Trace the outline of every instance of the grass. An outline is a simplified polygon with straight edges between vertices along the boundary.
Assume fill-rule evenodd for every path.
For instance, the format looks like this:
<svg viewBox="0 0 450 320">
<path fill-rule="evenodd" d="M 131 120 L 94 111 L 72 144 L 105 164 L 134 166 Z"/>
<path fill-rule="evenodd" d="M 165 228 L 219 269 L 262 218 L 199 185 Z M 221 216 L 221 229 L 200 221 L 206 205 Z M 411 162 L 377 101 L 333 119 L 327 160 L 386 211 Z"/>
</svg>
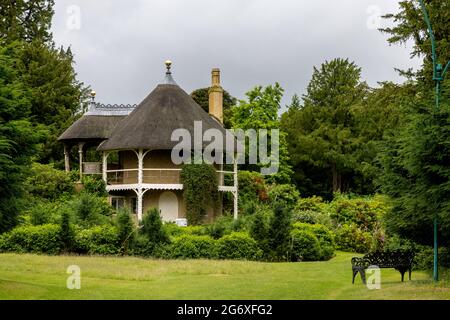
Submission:
<svg viewBox="0 0 450 320">
<path fill-rule="evenodd" d="M 392 269 L 382 269 L 381 276 L 382 284 L 380 290 L 368 290 L 361 282 L 360 277 L 352 286 L 350 258 L 355 254 L 347 253 L 339 253 L 332 260 L 324 262 L 282 263 L 268 263 L 237 261 L 210 261 L 206 260 L 170 261 L 153 260 L 128 257 L 44 256 L 36 255 L 0 254 L 0 299 L 450 299 L 450 282 L 443 281 L 436 285 L 431 280 L 429 275 L 423 272 L 413 272 L 413 280 L 402 283 L 398 272 Z M 81 269 L 81 290 L 70 290 L 66 288 L 66 268 L 70 265 L 78 265 Z"/>
</svg>

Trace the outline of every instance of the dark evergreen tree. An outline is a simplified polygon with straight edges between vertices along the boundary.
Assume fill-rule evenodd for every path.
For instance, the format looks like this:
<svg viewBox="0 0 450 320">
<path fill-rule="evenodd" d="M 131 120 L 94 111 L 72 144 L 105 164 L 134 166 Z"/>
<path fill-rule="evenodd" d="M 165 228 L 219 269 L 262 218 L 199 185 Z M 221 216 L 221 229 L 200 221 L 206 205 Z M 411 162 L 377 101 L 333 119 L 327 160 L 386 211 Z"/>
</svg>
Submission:
<svg viewBox="0 0 450 320">
<path fill-rule="evenodd" d="M 268 242 L 272 257 L 272 259 L 279 261 L 288 261 L 290 239 L 291 223 L 291 217 L 290 212 L 280 205 L 276 205 L 274 209 L 273 214 L 270 221 L 268 234 L 269 234 Z"/>
</svg>

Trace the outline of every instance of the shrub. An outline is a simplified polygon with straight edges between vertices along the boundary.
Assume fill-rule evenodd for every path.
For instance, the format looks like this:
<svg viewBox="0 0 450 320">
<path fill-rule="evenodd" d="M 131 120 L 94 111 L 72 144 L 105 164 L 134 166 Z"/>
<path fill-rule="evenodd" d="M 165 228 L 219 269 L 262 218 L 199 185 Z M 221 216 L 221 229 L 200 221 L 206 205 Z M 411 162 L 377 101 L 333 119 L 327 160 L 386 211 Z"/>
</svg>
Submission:
<svg viewBox="0 0 450 320">
<path fill-rule="evenodd" d="M 84 175 L 82 181 L 84 189 L 85 192 L 101 197 L 106 197 L 108 196 L 108 192 L 106 190 L 106 185 L 101 176 L 99 175 Z"/>
<path fill-rule="evenodd" d="M 222 259 L 233 259 L 252 260 L 256 260 L 261 258 L 263 252 L 259 248 L 257 242 L 246 233 L 236 232 L 229 235 L 223 237 L 217 241 L 217 245 L 218 257 Z"/>
<path fill-rule="evenodd" d="M 285 207 L 291 209 L 293 208 L 299 199 L 300 194 L 295 186 L 290 184 L 272 184 L 268 189 L 268 196 L 271 203 L 279 203 Z"/>
<path fill-rule="evenodd" d="M 305 229 L 294 229 L 291 233 L 292 240 L 290 254 L 291 261 L 314 261 L 321 260 L 321 251 L 320 244 L 318 238 L 314 234 L 314 233 Z"/>
<path fill-rule="evenodd" d="M 239 206 L 241 211 L 243 207 L 245 207 L 247 203 L 252 203 L 263 201 L 267 201 L 268 199 L 267 187 L 266 187 L 263 176 L 257 172 L 243 171 L 238 171 L 239 191 Z"/>
<path fill-rule="evenodd" d="M 134 225 L 129 212 L 126 210 L 122 210 L 118 213 L 117 218 L 118 240 L 120 245 L 120 249 L 123 254 L 127 254 L 131 241 L 132 243 L 134 230 Z"/>
<path fill-rule="evenodd" d="M 58 254 L 60 251 L 62 246 L 60 236 L 60 229 L 59 225 L 49 224 L 34 226 L 20 226 L 3 235 L 1 243 L 0 251 L 5 251 L 24 253 L 35 253 Z"/>
<path fill-rule="evenodd" d="M 167 233 L 165 228 L 163 228 L 163 224 L 161 218 L 159 210 L 156 208 L 151 208 L 143 218 L 141 225 L 140 233 L 146 236 L 151 243 L 156 244 L 161 243 L 165 243 L 169 242 L 169 237 Z"/>
<path fill-rule="evenodd" d="M 293 222 L 299 222 L 313 224 L 322 224 L 327 226 L 331 226 L 331 219 L 328 210 L 329 205 L 323 202 L 322 198 L 314 196 L 309 198 L 301 198 L 297 203 L 294 209 L 293 214 Z"/>
<path fill-rule="evenodd" d="M 301 230 L 306 231 L 312 233 L 316 237 L 319 242 L 319 247 L 320 251 L 318 256 L 318 260 L 329 260 L 333 256 L 335 248 L 334 234 L 326 226 L 318 224 L 295 223 L 293 226 L 294 230 Z"/>
<path fill-rule="evenodd" d="M 278 205 L 274 210 L 272 216 L 270 220 L 269 229 L 269 246 L 271 253 L 270 253 L 273 259 L 279 261 L 288 259 L 289 245 L 290 241 L 291 221 L 291 217 L 289 211 L 282 207 Z"/>
<path fill-rule="evenodd" d="M 351 198 L 350 196 L 346 195 L 337 194 L 330 205 L 332 210 L 331 217 L 337 227 L 344 224 L 353 224 L 365 231 L 372 231 L 382 216 L 387 212 L 388 208 L 386 201 L 381 196 L 369 198 Z"/>
<path fill-rule="evenodd" d="M 118 254 L 120 251 L 120 245 L 118 235 L 118 231 L 116 227 L 108 225 L 104 225 L 100 226 L 95 226 L 89 229 L 79 230 L 76 232 L 74 249 L 76 253 L 93 254 L 99 254 L 103 255 L 112 254 Z"/>
<path fill-rule="evenodd" d="M 340 250 L 353 252 L 364 253 L 368 252 L 370 249 L 372 241 L 372 237 L 370 233 L 362 230 L 355 225 L 345 224 L 336 230 L 336 244 L 338 249 Z"/>
<path fill-rule="evenodd" d="M 257 242 L 258 246 L 262 251 L 262 252 L 267 254 L 269 251 L 269 234 L 268 225 L 269 223 L 266 215 L 261 212 L 259 212 L 254 218 L 251 226 L 250 233 L 253 239 Z"/>
<path fill-rule="evenodd" d="M 175 259 L 200 259 L 198 258 L 212 259 L 217 257 L 216 244 L 215 240 L 208 236 L 187 235 L 183 235 L 173 239 L 172 243 L 170 245 L 166 245 L 163 249 L 159 249 L 160 253 L 156 255 L 159 255 L 164 258 Z"/>
<path fill-rule="evenodd" d="M 62 209 L 62 206 L 60 202 L 50 202 L 46 200 L 32 199 L 30 206 L 26 212 L 25 211 L 25 216 L 28 216 L 29 218 L 28 222 L 33 225 L 40 225 L 52 223 L 59 223 Z"/>
<path fill-rule="evenodd" d="M 149 239 L 145 236 L 141 234 L 136 235 L 136 236 L 131 244 L 130 251 L 130 255 L 134 255 L 138 256 L 149 257 L 154 255 L 154 252 L 155 244 L 149 241 Z"/>
<path fill-rule="evenodd" d="M 67 251 L 71 251 L 74 242 L 74 238 L 75 236 L 74 231 L 70 222 L 70 216 L 68 212 L 64 212 L 61 217 L 60 228 L 60 237 L 63 250 Z"/>
<path fill-rule="evenodd" d="M 37 163 L 33 163 L 31 169 L 31 174 L 26 182 L 28 192 L 35 197 L 53 200 L 57 199 L 64 195 L 68 195 L 74 193 L 74 185 L 69 174 L 64 171 L 55 169 L 51 164 L 46 165 Z"/>
<path fill-rule="evenodd" d="M 101 225 L 106 223 L 110 221 L 108 218 L 112 215 L 113 211 L 112 207 L 108 203 L 106 198 L 93 195 L 83 192 L 72 201 L 68 203 L 68 208 L 72 210 L 76 218 L 78 223 L 86 227 L 90 227 L 96 225 Z"/>
</svg>

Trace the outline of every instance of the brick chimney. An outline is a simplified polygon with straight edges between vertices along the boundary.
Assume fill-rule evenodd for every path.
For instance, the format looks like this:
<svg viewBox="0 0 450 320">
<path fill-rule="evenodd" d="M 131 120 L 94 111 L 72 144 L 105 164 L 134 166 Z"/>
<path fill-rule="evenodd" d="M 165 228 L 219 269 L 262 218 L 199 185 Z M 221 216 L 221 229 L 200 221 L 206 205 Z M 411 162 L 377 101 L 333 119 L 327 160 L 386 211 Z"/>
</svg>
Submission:
<svg viewBox="0 0 450 320">
<path fill-rule="evenodd" d="M 220 69 L 214 68 L 212 71 L 212 84 L 209 90 L 209 114 L 213 116 L 223 124 L 223 90 L 220 84 Z"/>
</svg>

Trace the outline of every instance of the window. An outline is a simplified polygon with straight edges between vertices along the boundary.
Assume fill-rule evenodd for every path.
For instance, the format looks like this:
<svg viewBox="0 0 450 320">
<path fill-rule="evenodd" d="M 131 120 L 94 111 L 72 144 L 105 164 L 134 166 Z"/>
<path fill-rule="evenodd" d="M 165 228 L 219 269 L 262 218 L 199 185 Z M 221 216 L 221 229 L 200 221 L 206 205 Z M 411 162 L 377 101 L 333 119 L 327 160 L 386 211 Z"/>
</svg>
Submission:
<svg viewBox="0 0 450 320">
<path fill-rule="evenodd" d="M 111 205 L 114 209 L 119 210 L 119 209 L 124 207 L 125 202 L 125 198 L 123 197 L 111 197 Z"/>
</svg>

